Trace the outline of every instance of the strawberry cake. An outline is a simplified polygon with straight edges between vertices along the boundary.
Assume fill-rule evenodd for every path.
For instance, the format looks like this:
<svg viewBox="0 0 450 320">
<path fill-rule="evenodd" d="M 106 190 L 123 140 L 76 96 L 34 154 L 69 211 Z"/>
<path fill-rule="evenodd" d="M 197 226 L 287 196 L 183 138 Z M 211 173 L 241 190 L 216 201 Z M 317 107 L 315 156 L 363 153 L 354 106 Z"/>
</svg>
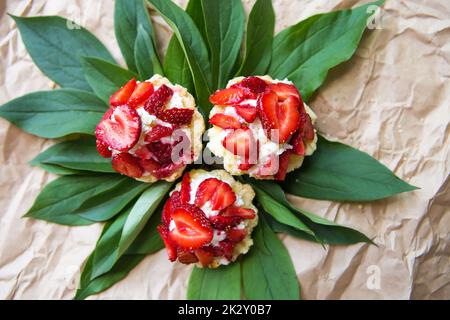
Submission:
<svg viewBox="0 0 450 320">
<path fill-rule="evenodd" d="M 150 183 L 160 180 L 173 181 L 180 177 L 187 164 L 192 163 L 200 156 L 202 149 L 202 135 L 205 129 L 203 118 L 196 108 L 194 99 L 185 88 L 178 85 L 174 85 L 167 79 L 159 75 L 154 75 L 151 79 L 141 82 L 132 79 L 110 97 L 110 108 L 105 114 L 96 128 L 97 150 L 104 158 L 112 158 L 112 166 L 117 172 L 144 182 Z"/>
<path fill-rule="evenodd" d="M 158 230 L 165 244 L 170 261 L 177 261 L 187 264 L 196 263 L 200 267 L 216 268 L 236 260 L 239 255 L 247 253 L 253 242 L 251 234 L 258 221 L 257 210 L 252 203 L 255 194 L 251 186 L 234 180 L 232 176 L 223 170 L 206 171 L 202 170 L 193 170 L 184 174 L 182 180 L 171 193 L 163 209 L 161 225 L 158 226 Z"/>
<path fill-rule="evenodd" d="M 311 155 L 316 149 L 317 136 L 313 124 L 316 119 L 316 115 L 302 100 L 300 93 L 293 83 L 287 80 L 280 81 L 267 76 L 241 77 L 230 80 L 226 88 L 215 92 L 210 97 L 210 101 L 214 106 L 209 115 L 209 121 L 213 126 L 208 131 L 209 142 L 208 147 L 215 155 L 222 158 L 225 170 L 234 175 L 246 174 L 258 179 L 269 179 L 284 180 L 287 173 L 300 167 L 305 156 Z"/>
</svg>

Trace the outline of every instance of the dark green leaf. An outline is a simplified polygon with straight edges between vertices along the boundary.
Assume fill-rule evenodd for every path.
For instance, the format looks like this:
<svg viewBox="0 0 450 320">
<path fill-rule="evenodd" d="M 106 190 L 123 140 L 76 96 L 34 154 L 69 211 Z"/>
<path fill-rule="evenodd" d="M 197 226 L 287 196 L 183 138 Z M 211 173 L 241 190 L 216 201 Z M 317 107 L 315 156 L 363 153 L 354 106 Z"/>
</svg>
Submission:
<svg viewBox="0 0 450 320">
<path fill-rule="evenodd" d="M 249 253 L 243 257 L 242 270 L 244 293 L 247 299 L 254 300 L 296 300 L 300 298 L 300 287 L 297 279 L 296 272 L 288 252 L 283 244 L 272 231 L 262 215 L 253 236 L 254 244 Z"/>
<path fill-rule="evenodd" d="M 240 0 L 216 1 L 218 0 L 202 0 L 202 6 L 204 14 L 205 28 L 211 56 L 212 89 L 224 88 L 229 79 L 239 53 L 240 48 L 244 31 L 244 26 L 245 18 L 243 6 Z"/>
<path fill-rule="evenodd" d="M 37 165 L 42 169 L 50 173 L 58 175 L 68 175 L 79 174 L 83 174 L 83 172 L 81 171 L 65 168 L 57 165 L 53 165 L 49 164 L 39 163 L 40 164 L 35 164 Z"/>
<path fill-rule="evenodd" d="M 276 220 L 271 216 L 263 211 L 261 210 L 259 212 L 260 216 L 264 212 L 265 214 L 266 219 L 272 230 L 277 233 L 284 233 L 292 236 L 298 238 L 313 242 L 321 242 L 315 237 L 310 235 L 305 232 L 299 230 L 282 223 L 281 223 Z"/>
<path fill-rule="evenodd" d="M 110 175 L 72 176 L 65 176 L 59 178 L 47 185 L 38 196 L 31 209 L 27 212 L 26 217 L 44 220 L 51 222 L 67 225 L 86 225 L 94 222 L 75 213 L 83 203 L 99 194 L 107 192 L 124 182 L 127 178 L 112 174 Z"/>
<path fill-rule="evenodd" d="M 148 13 L 146 3 L 142 0 L 116 0 L 115 3 L 114 20 L 115 34 L 118 43 L 129 69 L 138 72 L 139 71 L 139 64 L 149 63 L 153 57 L 149 55 L 144 55 L 144 52 L 141 52 L 136 55 L 136 43 L 139 37 L 139 33 L 148 35 L 149 37 L 147 45 L 154 47 L 154 33 Z M 145 44 L 141 43 L 137 48 L 144 49 Z M 154 57 L 159 65 L 159 58 L 155 55 Z M 138 29 L 140 25 L 143 29 L 144 33 Z M 139 41 L 147 41 L 147 39 L 141 39 Z M 144 57 L 145 61 L 138 61 Z"/>
<path fill-rule="evenodd" d="M 122 68 L 117 65 L 101 59 L 84 56 L 80 58 L 82 62 L 83 68 L 87 81 L 97 96 L 107 103 L 109 103 L 109 97 L 122 86 L 128 82 L 132 78 L 137 78 L 137 75 L 132 72 Z"/>
<path fill-rule="evenodd" d="M 253 7 L 248 19 L 245 46 L 244 60 L 238 74 L 239 75 L 247 76 L 252 75 L 265 75 L 270 62 L 272 53 L 272 46 L 275 21 L 275 15 L 273 9 L 271 0 L 257 0 Z"/>
<path fill-rule="evenodd" d="M 279 33 L 274 39 L 272 57 L 269 74 L 279 79 L 287 78 L 295 83 L 300 90 L 304 99 L 308 100 L 314 92 L 324 82 L 329 69 L 351 58 L 357 48 L 369 18 L 375 12 L 368 10 L 368 6 L 380 5 L 385 1 L 376 1 L 351 10 L 344 10 L 315 15 Z"/>
<path fill-rule="evenodd" d="M 94 134 L 96 125 L 100 120 L 107 107 L 102 100 L 98 99 L 95 95 L 89 92 L 70 89 L 59 89 L 61 90 L 35 92 L 12 100 L 0 107 L 0 116 L 6 119 L 19 127 L 25 131 L 38 136 L 46 138 L 58 138 L 69 134 L 76 133 Z"/>
<path fill-rule="evenodd" d="M 241 271 L 239 262 L 235 262 L 227 266 L 222 266 L 216 269 L 194 267 L 189 280 L 187 296 L 189 300 L 240 300 Z"/>
<path fill-rule="evenodd" d="M 162 202 L 154 214 L 153 214 L 144 228 L 139 234 L 132 244 L 130 245 L 124 255 L 145 254 L 150 254 L 158 251 L 164 248 L 164 244 L 156 228 L 161 223 L 161 219 L 163 204 Z"/>
<path fill-rule="evenodd" d="M 67 141 L 54 145 L 33 159 L 29 164 L 38 166 L 53 165 L 65 169 L 74 170 L 76 172 L 81 170 L 99 172 L 106 172 L 108 173 L 115 172 L 112 168 L 111 161 L 100 156 L 97 152 L 95 138 L 82 138 L 80 139 Z"/>
<path fill-rule="evenodd" d="M 162 68 L 151 38 L 147 31 L 140 24 L 138 27 L 138 33 L 136 39 L 134 51 L 136 66 L 138 72 L 141 80 L 145 80 L 150 78 L 154 74 L 159 74 L 163 75 Z"/>
<path fill-rule="evenodd" d="M 148 0 L 170 26 L 177 38 L 185 54 L 192 75 L 199 107 L 203 114 L 208 114 L 211 108 L 209 101 L 209 97 L 211 90 L 211 86 L 210 63 L 208 57 L 208 51 L 200 32 L 191 18 L 188 14 L 175 4 L 170 1 L 160 0 Z"/>
<path fill-rule="evenodd" d="M 400 193 L 418 189 L 404 182 L 392 173 L 389 169 L 367 154 L 344 144 L 329 141 L 319 136 L 317 151 L 311 156 L 306 158 L 301 168 L 289 174 L 283 186 L 287 192 L 304 197 L 323 200 L 346 201 L 370 201 L 385 198 Z"/>
<path fill-rule="evenodd" d="M 18 27 L 25 45 L 29 53 L 33 60 L 43 73 L 62 87 L 75 88 L 83 90 L 90 90 L 90 87 L 86 81 L 84 75 L 79 59 L 80 56 L 89 56 L 101 58 L 114 63 L 114 60 L 108 51 L 100 41 L 87 30 L 63 18 L 54 16 L 38 17 L 32 17 L 28 18 L 22 17 L 12 16 Z"/>
</svg>

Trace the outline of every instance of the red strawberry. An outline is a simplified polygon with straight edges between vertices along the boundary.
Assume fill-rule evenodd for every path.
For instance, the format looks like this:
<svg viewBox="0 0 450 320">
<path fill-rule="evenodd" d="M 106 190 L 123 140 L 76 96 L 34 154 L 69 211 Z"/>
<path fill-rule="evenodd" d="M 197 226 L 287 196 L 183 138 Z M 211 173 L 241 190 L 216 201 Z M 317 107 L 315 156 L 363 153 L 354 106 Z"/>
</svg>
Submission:
<svg viewBox="0 0 450 320">
<path fill-rule="evenodd" d="M 159 125 L 155 125 L 146 135 L 145 138 L 145 142 L 149 143 L 158 141 L 165 137 L 170 136 L 174 129 L 166 126 Z"/>
<path fill-rule="evenodd" d="M 134 178 L 140 178 L 143 174 L 143 170 L 139 163 L 138 158 L 136 158 L 130 154 L 126 153 L 120 153 L 113 156 L 112 161 L 112 166 L 114 170 L 124 175 Z"/>
<path fill-rule="evenodd" d="M 169 123 L 176 125 L 183 125 L 188 124 L 192 121 L 193 113 L 194 115 L 194 111 L 193 109 L 181 108 L 170 108 L 172 109 L 168 109 L 161 111 L 157 112 L 157 117 L 162 120 Z"/>
<path fill-rule="evenodd" d="M 303 130 L 304 134 L 304 139 L 307 141 L 313 141 L 315 136 L 314 127 L 313 129 L 312 121 L 309 115 L 307 113 L 306 115 L 306 121 L 305 121 Z"/>
<path fill-rule="evenodd" d="M 181 205 L 180 193 L 178 191 L 174 191 L 166 202 L 163 208 L 162 215 L 162 223 L 167 227 L 169 226 L 171 219 L 171 215 L 175 208 Z"/>
<path fill-rule="evenodd" d="M 288 150 L 279 156 L 279 167 L 278 171 L 275 175 L 275 179 L 279 181 L 284 181 L 286 176 L 289 163 L 289 159 L 292 151 Z"/>
<path fill-rule="evenodd" d="M 178 261 L 181 263 L 185 264 L 189 264 L 198 262 L 198 259 L 196 255 L 192 252 L 184 250 L 185 249 L 178 248 L 177 253 Z"/>
<path fill-rule="evenodd" d="M 96 140 L 96 148 L 98 152 L 101 156 L 105 158 L 109 158 L 112 156 L 112 152 L 111 151 L 108 147 L 107 145 L 102 142 L 98 140 Z"/>
<path fill-rule="evenodd" d="M 252 123 L 256 118 L 258 112 L 257 108 L 249 105 L 236 105 L 235 107 L 234 105 L 237 114 L 243 118 L 243 119 L 249 123 Z"/>
<path fill-rule="evenodd" d="M 151 114 L 157 114 L 171 98 L 173 94 L 173 90 L 171 89 L 167 86 L 163 84 L 155 91 L 153 93 L 149 98 L 144 107 L 146 111 L 150 113 Z"/>
<path fill-rule="evenodd" d="M 197 256 L 198 260 L 203 267 L 205 267 L 209 266 L 211 262 L 212 262 L 214 257 L 213 256 L 212 250 L 204 249 L 205 248 L 200 248 L 196 250 L 195 251 L 195 255 Z"/>
<path fill-rule="evenodd" d="M 152 159 L 140 159 L 139 163 L 142 168 L 147 172 L 149 172 L 153 174 L 162 167 L 161 166 L 157 161 L 156 161 Z"/>
<path fill-rule="evenodd" d="M 245 99 L 246 93 L 244 89 L 242 88 L 232 86 L 232 87 L 216 91 L 216 92 L 211 95 L 209 99 L 212 104 L 217 105 L 232 105 L 237 104 Z"/>
<path fill-rule="evenodd" d="M 196 249 L 209 243 L 213 237 L 213 231 L 210 222 L 203 212 L 198 208 L 192 205 L 183 204 L 172 212 L 172 218 L 175 224 L 175 228 L 169 232 L 169 236 L 172 241 L 182 248 L 189 250 Z"/>
<path fill-rule="evenodd" d="M 152 173 L 157 179 L 161 179 L 169 177 L 170 175 L 184 165 L 182 164 L 176 164 L 172 163 L 161 167 Z"/>
<path fill-rule="evenodd" d="M 132 107 L 136 108 L 146 101 L 149 97 L 153 94 L 154 90 L 153 84 L 149 82 L 140 82 L 136 87 L 130 98 L 128 99 L 127 104 Z"/>
<path fill-rule="evenodd" d="M 189 203 L 190 199 L 191 186 L 190 185 L 191 182 L 190 175 L 189 173 L 185 173 L 182 179 L 180 193 L 181 197 L 181 201 L 185 203 Z"/>
<path fill-rule="evenodd" d="M 290 95 L 283 102 L 278 102 L 278 97 L 273 91 L 269 91 L 264 93 L 259 101 L 259 111 L 263 126 L 268 132 L 272 140 L 278 140 L 279 145 L 285 143 L 294 132 L 298 129 L 300 122 L 300 115 L 299 111 L 300 101 L 297 97 Z M 269 130 L 278 130 L 278 139 L 273 135 L 273 131 Z"/>
<path fill-rule="evenodd" d="M 235 206 L 231 206 L 222 211 L 221 214 L 223 216 L 228 216 L 239 217 L 245 219 L 251 219 L 255 218 L 256 215 L 254 210 L 247 208 L 239 207 Z"/>
<path fill-rule="evenodd" d="M 250 168 L 254 166 L 255 165 L 250 163 L 244 162 L 243 162 L 239 164 L 238 167 L 239 170 L 246 171 L 250 169 Z"/>
<path fill-rule="evenodd" d="M 149 150 L 153 155 L 154 160 L 155 160 L 163 166 L 167 165 L 172 163 L 172 150 L 173 148 L 171 144 L 165 144 L 161 142 L 157 141 L 159 142 L 154 142 L 147 145 L 147 146 Z"/>
<path fill-rule="evenodd" d="M 236 200 L 236 196 L 232 189 L 230 185 L 225 182 L 219 180 L 215 178 L 208 178 L 201 183 L 198 187 L 196 194 L 195 205 L 201 208 L 206 202 L 210 201 L 213 210 L 222 210 L 227 207 L 233 204 Z"/>
<path fill-rule="evenodd" d="M 248 232 L 244 229 L 240 229 L 234 228 L 227 231 L 227 239 L 231 241 L 233 243 L 237 243 L 241 241 L 246 237 L 247 233 Z"/>
<path fill-rule="evenodd" d="M 292 150 L 296 155 L 303 156 L 305 155 L 305 145 L 303 139 L 303 137 L 300 131 L 297 131 L 292 138 L 291 143 L 293 147 Z"/>
<path fill-rule="evenodd" d="M 218 113 L 216 114 L 215 114 L 210 118 L 209 123 L 224 129 L 237 129 L 241 127 L 241 125 L 239 121 L 235 117 L 219 113 Z"/>
<path fill-rule="evenodd" d="M 177 257 L 177 251 L 176 247 L 173 243 L 169 238 L 168 233 L 168 228 L 160 225 L 160 226 L 156 227 L 165 245 L 169 258 L 170 261 L 175 261 Z"/>
<path fill-rule="evenodd" d="M 138 140 L 141 132 L 141 120 L 135 109 L 132 108 L 126 105 L 121 105 L 123 106 L 116 107 L 111 116 L 111 119 L 108 118 L 101 121 L 96 128 L 96 136 L 98 140 L 107 145 L 112 149 L 114 149 L 123 152 L 127 151 L 134 147 Z"/>
<path fill-rule="evenodd" d="M 259 170 L 257 174 L 257 175 L 262 176 L 262 177 L 275 175 L 278 172 L 279 168 L 279 158 L 277 155 L 273 154 L 269 156 L 266 162 Z"/>
<path fill-rule="evenodd" d="M 286 99 L 290 96 L 294 96 L 301 100 L 301 97 L 299 92 L 295 86 L 294 85 L 282 83 L 280 82 L 281 83 L 271 84 L 269 85 L 269 89 L 277 94 L 278 97 L 280 101 L 284 101 Z"/>
<path fill-rule="evenodd" d="M 263 80 L 258 77 L 251 76 L 251 77 L 244 78 L 242 81 L 234 85 L 235 87 L 244 88 L 246 93 L 246 98 L 254 99 L 258 96 L 257 95 L 264 92 L 267 86 L 267 83 Z"/>
<path fill-rule="evenodd" d="M 133 78 L 128 82 L 116 92 L 110 96 L 110 97 L 109 101 L 111 106 L 118 106 L 126 104 L 128 100 L 133 93 L 136 87 L 137 83 L 135 78 Z"/>
<path fill-rule="evenodd" d="M 115 109 L 115 107 L 110 107 L 104 114 L 101 119 L 101 121 L 108 119 L 110 119 Z"/>
<path fill-rule="evenodd" d="M 230 228 L 235 226 L 240 223 L 242 219 L 239 217 L 225 216 L 221 215 L 217 215 L 215 216 L 211 216 L 209 219 L 214 228 L 221 230 L 226 230 Z"/>
<path fill-rule="evenodd" d="M 226 136 L 222 142 L 222 146 L 232 153 L 241 157 L 244 159 L 248 159 L 252 154 L 257 152 L 256 143 L 252 131 L 248 128 L 244 128 L 240 129 L 236 129 L 235 131 L 231 132 Z"/>
<path fill-rule="evenodd" d="M 152 153 L 151 153 L 146 145 L 144 145 L 142 146 L 134 152 L 134 155 L 139 158 L 144 160 L 148 160 L 152 158 Z"/>
<path fill-rule="evenodd" d="M 219 241 L 218 248 L 215 248 L 216 252 L 219 256 L 224 256 L 226 259 L 231 260 L 233 255 L 234 245 L 228 240 L 224 240 L 220 242 Z"/>
</svg>

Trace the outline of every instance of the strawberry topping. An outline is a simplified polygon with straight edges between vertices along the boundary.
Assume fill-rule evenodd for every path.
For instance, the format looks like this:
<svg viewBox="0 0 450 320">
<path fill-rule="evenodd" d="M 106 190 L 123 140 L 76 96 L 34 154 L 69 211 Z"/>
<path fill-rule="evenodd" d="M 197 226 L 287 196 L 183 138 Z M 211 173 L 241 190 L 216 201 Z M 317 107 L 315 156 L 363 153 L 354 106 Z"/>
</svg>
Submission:
<svg viewBox="0 0 450 320">
<path fill-rule="evenodd" d="M 290 96 L 294 96 L 301 100 L 301 97 L 299 92 L 295 86 L 290 84 L 287 84 L 281 82 L 274 84 L 270 84 L 269 87 L 270 90 L 276 93 L 280 101 L 284 101 L 285 100 Z"/>
<path fill-rule="evenodd" d="M 232 87 L 216 91 L 216 92 L 211 95 L 209 99 L 212 104 L 217 105 L 234 105 L 239 103 L 244 100 L 246 96 L 246 92 L 243 88 L 237 87 L 232 86 Z"/>
<path fill-rule="evenodd" d="M 176 247 L 172 241 L 170 239 L 168 233 L 168 228 L 160 225 L 160 226 L 156 227 L 165 245 L 169 258 L 170 261 L 175 261 L 177 258 L 177 251 Z"/>
<path fill-rule="evenodd" d="M 236 105 L 235 107 L 234 105 L 237 114 L 243 118 L 243 119 L 249 123 L 252 123 L 256 118 L 258 111 L 259 110 L 255 107 L 248 105 Z"/>
<path fill-rule="evenodd" d="M 234 228 L 227 231 L 227 239 L 231 241 L 233 243 L 237 243 L 241 241 L 246 237 L 247 233 L 248 232 L 244 229 L 240 229 Z"/>
<path fill-rule="evenodd" d="M 154 90 L 153 84 L 149 82 L 140 82 L 136 87 L 134 91 L 128 100 L 127 104 L 131 107 L 136 108 L 140 106 L 143 103 L 148 100 L 149 97 L 153 94 Z"/>
<path fill-rule="evenodd" d="M 139 159 L 135 157 L 128 153 L 120 153 L 113 156 L 112 161 L 112 166 L 114 170 L 124 175 L 134 178 L 140 178 L 143 174 L 143 170 L 139 163 Z"/>
<path fill-rule="evenodd" d="M 155 91 L 151 95 L 146 103 L 144 107 L 147 112 L 151 114 L 156 114 L 161 110 L 162 110 L 166 103 L 169 101 L 173 94 L 173 90 L 164 84 L 163 84 Z"/>
<path fill-rule="evenodd" d="M 173 133 L 173 129 L 169 127 L 160 125 L 156 125 L 146 134 L 145 138 L 145 142 L 149 143 L 158 141 L 165 137 L 169 136 Z"/>
<path fill-rule="evenodd" d="M 201 208 L 209 201 L 213 210 L 222 210 L 227 207 L 233 204 L 236 200 L 236 196 L 231 187 L 228 183 L 219 180 L 215 178 L 208 178 L 201 183 L 198 187 L 196 194 L 195 205 Z"/>
<path fill-rule="evenodd" d="M 209 123 L 224 129 L 237 129 L 241 127 L 241 125 L 239 121 L 235 117 L 219 113 L 218 113 L 216 114 L 215 114 L 210 118 Z"/>
<path fill-rule="evenodd" d="M 255 218 L 256 214 L 254 210 L 247 208 L 240 207 L 236 206 L 230 206 L 220 213 L 222 214 L 220 215 L 224 216 L 239 217 L 243 219 L 251 219 Z"/>
<path fill-rule="evenodd" d="M 256 154 L 257 150 L 256 146 L 256 142 L 252 132 L 249 128 L 241 128 L 243 129 L 238 129 L 231 132 L 226 136 L 222 142 L 223 147 L 235 155 L 237 155 L 244 159 L 248 159 L 252 155 Z"/>
<path fill-rule="evenodd" d="M 162 217 L 162 222 L 164 226 L 168 227 L 171 219 L 171 214 L 175 208 L 182 204 L 181 203 L 180 192 L 176 191 L 174 191 L 169 198 L 165 204 L 163 208 Z"/>
<path fill-rule="evenodd" d="M 191 182 L 190 175 L 189 173 L 185 173 L 182 179 L 181 187 L 180 192 L 181 197 L 181 201 L 185 203 L 189 203 L 190 199 L 191 186 L 190 185 Z"/>
<path fill-rule="evenodd" d="M 213 260 L 214 256 L 213 255 L 212 250 L 202 249 L 204 248 L 200 248 L 195 250 L 195 255 L 197 256 L 198 260 L 203 267 L 207 267 Z"/>
<path fill-rule="evenodd" d="M 111 106 L 118 106 L 126 104 L 129 99 L 133 93 L 136 87 L 137 83 L 135 78 L 132 78 L 132 79 L 111 96 L 109 101 Z"/>
<path fill-rule="evenodd" d="M 289 159 L 291 154 L 291 151 L 290 150 L 286 150 L 279 158 L 279 168 L 276 174 L 275 175 L 275 179 L 280 181 L 284 181 L 286 176 L 289 163 Z"/>
<path fill-rule="evenodd" d="M 263 80 L 258 77 L 250 76 L 252 77 L 247 77 L 245 78 L 240 82 L 232 86 L 234 87 L 243 88 L 246 94 L 245 98 L 252 99 L 256 99 L 258 94 L 260 94 L 264 92 L 267 86 L 267 83 Z"/>
<path fill-rule="evenodd" d="M 239 224 L 242 219 L 240 217 L 230 216 L 217 215 L 215 216 L 211 216 L 210 219 L 211 224 L 217 229 L 222 230 L 226 230 Z"/>
<path fill-rule="evenodd" d="M 157 113 L 158 118 L 166 122 L 176 125 L 183 125 L 188 124 L 192 121 L 193 113 L 194 115 L 194 111 L 193 109 L 181 108 L 173 108 L 169 109 L 163 110 Z"/>
<path fill-rule="evenodd" d="M 111 150 L 108 147 L 108 146 L 99 140 L 96 140 L 96 147 L 97 151 L 102 157 L 107 158 L 111 158 L 112 154 Z"/>
<path fill-rule="evenodd" d="M 187 264 L 196 263 L 198 260 L 197 256 L 192 252 L 184 249 L 179 248 L 178 247 L 177 252 L 178 261 L 184 264 Z"/>
</svg>

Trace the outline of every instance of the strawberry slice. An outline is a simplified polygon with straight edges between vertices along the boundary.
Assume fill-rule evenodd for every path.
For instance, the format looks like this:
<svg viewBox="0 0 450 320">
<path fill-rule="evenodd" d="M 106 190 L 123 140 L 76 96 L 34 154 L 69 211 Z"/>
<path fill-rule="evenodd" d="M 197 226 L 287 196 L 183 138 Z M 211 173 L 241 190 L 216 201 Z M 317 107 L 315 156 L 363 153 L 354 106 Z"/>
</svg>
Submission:
<svg viewBox="0 0 450 320">
<path fill-rule="evenodd" d="M 157 112 L 157 117 L 162 120 L 169 123 L 176 125 L 183 125 L 188 124 L 192 121 L 193 113 L 194 115 L 194 111 L 193 109 L 181 108 L 170 108 L 172 109 L 168 109 L 161 111 Z"/>
<path fill-rule="evenodd" d="M 102 157 L 107 158 L 111 158 L 112 154 L 111 150 L 108 147 L 108 146 L 99 140 L 96 140 L 96 147 L 97 151 Z"/>
<path fill-rule="evenodd" d="M 200 208 L 204 206 L 209 200 L 213 210 L 222 210 L 227 207 L 233 204 L 236 200 L 236 196 L 231 187 L 228 183 L 219 180 L 215 178 L 208 178 L 203 181 L 198 187 L 196 194 L 195 205 Z"/>
<path fill-rule="evenodd" d="M 185 173 L 182 179 L 180 191 L 181 199 L 181 201 L 185 203 L 189 203 L 190 199 L 191 186 L 190 184 L 191 182 L 190 175 L 189 173 Z"/>
<path fill-rule="evenodd" d="M 181 205 L 180 192 L 176 191 L 174 191 L 166 202 L 163 208 L 162 215 L 162 223 L 167 227 L 169 226 L 171 219 L 171 215 L 175 208 Z"/>
<path fill-rule="evenodd" d="M 198 259 L 196 255 L 192 252 L 179 248 L 178 247 L 177 253 L 178 261 L 181 263 L 185 264 L 189 264 L 198 262 Z"/>
<path fill-rule="evenodd" d="M 233 256 L 234 244 L 233 246 L 232 242 L 226 239 L 218 243 L 218 248 L 214 248 L 215 250 L 215 254 L 218 256 L 223 256 L 227 259 L 231 261 Z"/>
<path fill-rule="evenodd" d="M 135 78 L 133 78 L 129 81 L 122 87 L 116 92 L 110 96 L 109 102 L 111 106 L 116 106 L 125 105 L 133 93 L 136 87 L 137 83 Z"/>
<path fill-rule="evenodd" d="M 175 261 L 177 257 L 177 249 L 176 247 L 170 239 L 168 233 L 168 228 L 164 226 L 160 225 L 156 228 L 159 233 L 165 245 L 168 255 L 170 261 Z"/>
<path fill-rule="evenodd" d="M 196 249 L 195 252 L 194 252 L 198 259 L 198 260 L 203 267 L 205 267 L 209 266 L 211 262 L 212 262 L 214 257 L 212 251 L 212 250 L 205 249 L 203 248 L 198 248 L 200 249 Z"/>
<path fill-rule="evenodd" d="M 209 123 L 224 129 L 239 129 L 241 126 L 240 122 L 235 117 L 219 113 L 216 114 L 215 114 L 209 119 Z"/>
<path fill-rule="evenodd" d="M 298 90 L 294 85 L 282 83 L 280 82 L 281 83 L 271 84 L 269 85 L 269 89 L 277 94 L 278 97 L 280 101 L 284 101 L 285 100 L 290 96 L 294 96 L 301 100 L 301 98 L 300 94 Z"/>
<path fill-rule="evenodd" d="M 276 180 L 280 181 L 284 181 L 286 176 L 289 163 L 289 159 L 292 151 L 288 150 L 279 156 L 279 168 L 277 172 L 274 177 L 275 177 Z"/>
<path fill-rule="evenodd" d="M 213 230 L 208 219 L 200 209 L 192 205 L 187 204 L 183 204 L 172 212 L 172 218 L 175 224 L 175 228 L 169 232 L 169 238 L 181 248 L 189 250 L 196 249 L 212 241 L 213 235 Z"/>
<path fill-rule="evenodd" d="M 171 164 L 166 165 L 161 167 L 153 172 L 152 174 L 158 179 L 163 179 L 168 177 L 181 167 L 184 165 L 182 163 L 178 164 L 171 163 Z"/>
<path fill-rule="evenodd" d="M 145 138 L 145 142 L 149 143 L 158 141 L 165 137 L 170 136 L 173 132 L 173 128 L 172 128 L 165 126 L 160 125 L 156 125 L 146 134 Z"/>
<path fill-rule="evenodd" d="M 112 115 L 113 114 L 116 107 L 110 107 L 104 114 L 101 119 L 101 121 L 108 119 L 110 119 Z"/>
<path fill-rule="evenodd" d="M 307 113 L 306 116 L 306 121 L 305 121 L 303 130 L 304 138 L 307 141 L 313 141 L 315 136 L 314 127 L 313 129 L 312 121 L 309 115 Z"/>
<path fill-rule="evenodd" d="M 144 160 L 148 160 L 152 158 L 152 153 L 151 153 L 146 145 L 144 145 L 142 146 L 136 150 L 135 149 L 134 155 L 139 158 Z"/>
<path fill-rule="evenodd" d="M 173 94 L 173 90 L 171 89 L 167 86 L 163 84 L 155 91 L 151 94 L 147 102 L 146 102 L 144 107 L 146 111 L 150 113 L 151 114 L 157 114 L 165 105 L 170 99 L 171 98 Z"/>
<path fill-rule="evenodd" d="M 224 230 L 226 230 L 235 226 L 240 223 L 242 219 L 239 217 L 217 215 L 215 216 L 211 216 L 209 219 L 211 223 L 215 229 Z"/>
<path fill-rule="evenodd" d="M 247 208 L 240 207 L 236 206 L 230 206 L 223 211 L 221 213 L 222 216 L 226 216 L 239 217 L 243 219 L 251 219 L 255 218 L 256 214 L 254 210 Z"/>
<path fill-rule="evenodd" d="M 158 142 L 154 142 L 147 145 L 148 150 L 149 149 L 153 156 L 154 160 L 155 160 L 163 166 L 168 165 L 172 163 L 172 152 L 173 148 L 171 144 L 165 144 L 159 141 Z"/>
<path fill-rule="evenodd" d="M 114 170 L 124 175 L 134 178 L 138 178 L 142 176 L 144 172 L 142 168 L 139 163 L 139 159 L 135 157 L 128 153 L 120 153 L 113 156 L 112 161 L 112 166 Z"/>
<path fill-rule="evenodd" d="M 222 143 L 223 147 L 235 155 L 237 155 L 244 159 L 249 159 L 250 155 L 254 155 L 257 151 L 256 142 L 251 130 L 248 128 L 240 128 L 242 129 L 237 129 L 230 133 L 223 139 Z"/>
<path fill-rule="evenodd" d="M 300 131 L 297 131 L 292 138 L 291 143 L 293 147 L 292 150 L 296 155 L 303 156 L 305 155 L 305 145 L 303 139 L 303 137 Z"/>
<path fill-rule="evenodd" d="M 158 171 L 161 167 L 161 165 L 156 161 L 152 159 L 140 159 L 139 163 L 142 168 L 147 172 L 149 172 L 153 174 Z"/>
<path fill-rule="evenodd" d="M 250 169 L 250 168 L 254 166 L 255 165 L 247 162 L 243 162 L 239 164 L 238 167 L 239 170 L 246 171 Z"/>
<path fill-rule="evenodd" d="M 126 105 L 123 105 L 115 108 L 111 116 L 111 119 L 107 118 L 101 121 L 96 128 L 96 138 L 108 146 L 112 149 L 124 152 L 129 150 L 134 147 L 138 140 L 141 132 L 141 120 L 136 110 Z"/>
<path fill-rule="evenodd" d="M 244 78 L 242 81 L 234 85 L 234 87 L 238 87 L 244 89 L 246 93 L 246 98 L 251 99 L 256 99 L 258 94 L 260 94 L 264 92 L 267 86 L 267 83 L 263 80 L 258 77 L 251 76 L 251 77 Z"/>
<path fill-rule="evenodd" d="M 257 108 L 254 107 L 249 105 L 236 105 L 235 107 L 234 105 L 237 114 L 243 118 L 243 119 L 249 123 L 252 123 L 256 118 L 258 112 Z"/>
<path fill-rule="evenodd" d="M 240 242 L 246 237 L 247 233 L 248 232 L 244 229 L 240 229 L 234 228 L 227 231 L 227 239 L 231 241 L 232 243 L 236 243 Z"/>
<path fill-rule="evenodd" d="M 147 100 L 153 94 L 154 90 L 153 84 L 149 82 L 140 82 L 136 87 L 134 91 L 130 97 L 127 102 L 128 105 L 134 108 L 138 107 Z"/>
<path fill-rule="evenodd" d="M 232 86 L 232 87 L 216 91 L 216 92 L 211 95 L 209 99 L 212 104 L 217 105 L 232 105 L 237 104 L 244 100 L 246 96 L 246 92 L 243 88 Z"/>
<path fill-rule="evenodd" d="M 268 136 L 280 144 L 285 143 L 294 132 L 299 128 L 300 122 L 300 115 L 299 111 L 300 101 L 297 97 L 290 95 L 282 102 L 278 102 L 278 97 L 273 91 L 269 91 L 264 93 L 259 101 L 259 111 L 263 126 L 268 132 Z M 273 136 L 273 130 L 279 130 L 277 132 L 278 137 Z"/>
</svg>

